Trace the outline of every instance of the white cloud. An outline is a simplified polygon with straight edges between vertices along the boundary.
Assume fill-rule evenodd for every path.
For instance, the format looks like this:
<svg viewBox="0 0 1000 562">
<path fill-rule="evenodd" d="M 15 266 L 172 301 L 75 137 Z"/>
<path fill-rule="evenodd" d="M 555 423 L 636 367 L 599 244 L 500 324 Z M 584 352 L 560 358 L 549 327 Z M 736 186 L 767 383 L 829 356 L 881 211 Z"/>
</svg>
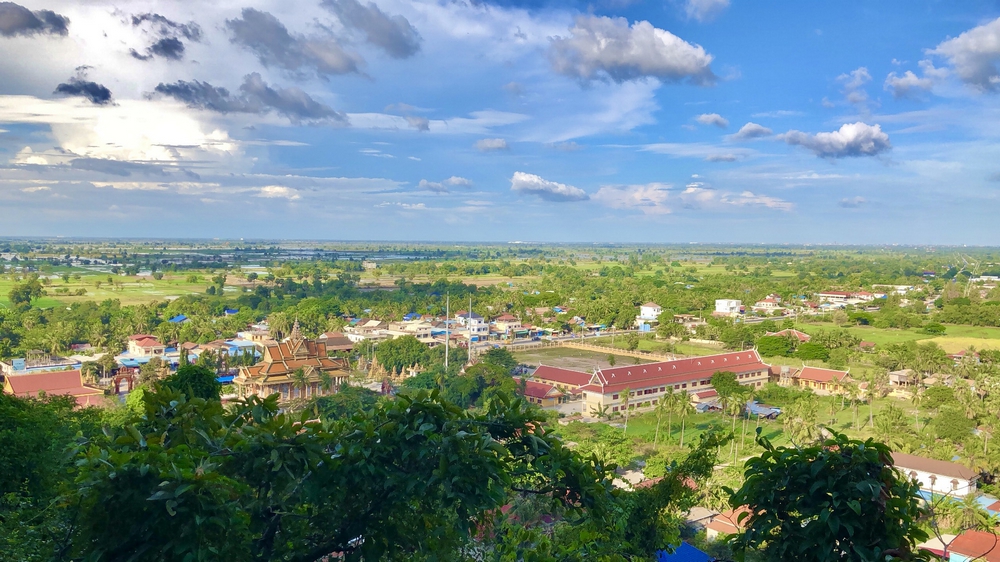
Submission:
<svg viewBox="0 0 1000 562">
<path fill-rule="evenodd" d="M 936 69 L 930 60 L 923 60 L 918 63 L 922 70 L 923 76 L 917 76 L 913 71 L 907 70 L 901 76 L 894 72 L 889 73 L 884 84 L 884 90 L 891 92 L 896 99 L 916 97 L 919 93 L 928 92 L 937 82 L 948 74 L 947 69 Z"/>
<path fill-rule="evenodd" d="M 962 81 L 982 91 L 996 91 L 1000 85 L 1000 70 L 997 65 L 1000 61 L 1000 17 L 990 22 L 971 29 L 954 38 L 944 41 L 928 53 L 944 56 L 954 66 L 955 72 Z"/>
<path fill-rule="evenodd" d="M 692 182 L 679 191 L 670 184 L 654 183 L 639 185 L 618 185 L 602 186 L 592 198 L 607 207 L 639 211 L 646 215 L 663 215 L 672 213 L 677 209 L 694 209 L 727 212 L 746 207 L 759 207 L 790 212 L 795 207 L 789 202 L 774 197 L 756 194 L 750 191 L 738 193 L 717 190 L 706 186 L 701 182 Z"/>
<path fill-rule="evenodd" d="M 844 94 L 848 102 L 858 105 L 864 105 L 868 100 L 868 95 L 864 88 L 867 83 L 871 81 L 871 75 L 866 67 L 860 67 L 848 73 L 839 75 L 838 79 L 844 86 Z"/>
<path fill-rule="evenodd" d="M 669 206 L 671 184 L 651 183 L 642 185 L 603 186 L 594 194 L 593 199 L 606 206 L 616 209 L 632 209 L 640 211 L 647 215 L 657 215 L 668 214 L 672 212 Z"/>
<path fill-rule="evenodd" d="M 708 114 L 702 114 L 695 117 L 695 120 L 702 125 L 713 125 L 722 128 L 728 127 L 729 121 L 717 113 L 712 113 Z"/>
<path fill-rule="evenodd" d="M 788 117 L 803 116 L 804 112 L 793 110 L 776 110 L 774 111 L 753 113 L 750 117 L 759 118 L 777 118 Z"/>
<path fill-rule="evenodd" d="M 714 19 L 729 7 L 730 0 L 685 0 L 684 5 L 685 14 L 689 18 L 694 19 L 700 22 L 707 22 Z"/>
<path fill-rule="evenodd" d="M 47 165 L 49 162 L 44 156 L 36 154 L 30 146 L 26 146 L 21 150 L 11 159 L 11 163 L 17 164 L 38 165 Z"/>
<path fill-rule="evenodd" d="M 498 151 L 507 150 L 509 147 L 505 139 L 501 138 L 486 138 L 478 140 L 475 144 L 475 148 L 483 152 Z"/>
<path fill-rule="evenodd" d="M 556 202 L 566 202 L 587 200 L 589 197 L 584 190 L 573 186 L 544 179 L 537 175 L 517 171 L 511 177 L 511 190 L 515 192 L 520 193 L 536 195 L 544 200 Z"/>
<path fill-rule="evenodd" d="M 674 157 L 693 158 L 698 158 L 708 161 L 732 161 L 747 158 L 757 153 L 753 150 L 723 145 L 715 145 L 704 143 L 656 143 L 641 146 L 641 151 L 667 155 Z"/>
<path fill-rule="evenodd" d="M 265 198 L 282 198 L 290 200 L 296 200 L 300 198 L 299 193 L 295 190 L 285 186 L 269 185 L 260 188 L 255 196 Z"/>
<path fill-rule="evenodd" d="M 866 156 L 874 156 L 891 149 L 889 136 L 883 132 L 878 124 L 872 126 L 862 122 L 858 122 L 851 124 L 844 124 L 838 131 L 818 133 L 814 135 L 792 130 L 778 137 L 791 145 L 801 146 L 813 152 L 818 156 L 826 158 L 836 158 Z"/>
<path fill-rule="evenodd" d="M 49 191 L 52 189 L 47 186 L 34 186 L 32 187 L 21 188 L 21 191 L 27 193 L 32 193 L 45 191 Z"/>
<path fill-rule="evenodd" d="M 847 198 L 843 199 L 838 203 L 840 207 L 847 208 L 858 208 L 866 204 L 867 200 L 860 196 L 856 196 L 852 198 Z"/>
<path fill-rule="evenodd" d="M 376 204 L 375 207 L 380 208 L 394 207 L 398 207 L 407 210 L 423 210 L 428 209 L 424 203 L 414 203 L 392 202 L 381 202 L 383 203 Z"/>
<path fill-rule="evenodd" d="M 438 193 L 449 193 L 452 187 L 472 187 L 472 182 L 464 177 L 453 176 L 440 182 L 433 182 L 423 179 L 418 183 L 418 189 L 432 191 Z"/>
<path fill-rule="evenodd" d="M 716 78 L 709 67 L 713 58 L 700 46 L 689 43 L 665 30 L 656 28 L 647 21 L 637 21 L 630 28 L 627 19 L 582 15 L 577 17 L 570 31 L 571 37 L 557 37 L 552 40 L 549 57 L 555 72 L 587 81 L 598 79 L 609 79 L 619 83 L 649 77 L 671 82 L 686 80 L 696 84 L 705 85 L 713 83 Z"/>
<path fill-rule="evenodd" d="M 703 159 L 707 162 L 734 162 L 739 160 L 739 156 L 735 154 L 729 153 L 710 154 Z"/>
<path fill-rule="evenodd" d="M 749 122 L 740 128 L 738 132 L 728 137 L 734 140 L 746 140 L 770 136 L 774 133 L 771 129 L 753 122 Z"/>
</svg>

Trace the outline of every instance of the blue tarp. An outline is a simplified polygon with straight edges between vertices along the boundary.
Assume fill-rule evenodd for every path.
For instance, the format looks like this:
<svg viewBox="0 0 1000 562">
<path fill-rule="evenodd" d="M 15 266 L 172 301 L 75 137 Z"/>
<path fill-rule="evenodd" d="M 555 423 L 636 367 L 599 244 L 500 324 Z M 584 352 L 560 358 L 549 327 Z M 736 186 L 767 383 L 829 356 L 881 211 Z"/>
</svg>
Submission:
<svg viewBox="0 0 1000 562">
<path fill-rule="evenodd" d="M 217 377 L 217 381 L 220 383 L 228 383 L 232 382 L 235 377 L 234 375 L 223 375 Z"/>
<path fill-rule="evenodd" d="M 747 401 L 747 412 L 751 415 L 765 417 L 777 417 L 781 412 L 780 408 L 775 408 L 764 406 L 755 401 Z"/>
<path fill-rule="evenodd" d="M 188 319 L 185 314 L 180 314 L 168 320 L 168 322 L 175 323 L 181 323 L 187 321 Z"/>
<path fill-rule="evenodd" d="M 421 315 L 414 312 L 412 312 L 403 316 L 403 320 L 406 321 L 410 321 L 421 318 Z"/>
<path fill-rule="evenodd" d="M 657 552 L 657 562 L 711 562 L 711 557 L 705 553 L 687 543 L 681 543 L 675 550 L 673 554 L 669 554 L 662 550 Z"/>
<path fill-rule="evenodd" d="M 233 309 L 228 308 L 224 309 L 224 315 L 228 316 L 237 314 L 240 311 L 237 309 Z"/>
</svg>

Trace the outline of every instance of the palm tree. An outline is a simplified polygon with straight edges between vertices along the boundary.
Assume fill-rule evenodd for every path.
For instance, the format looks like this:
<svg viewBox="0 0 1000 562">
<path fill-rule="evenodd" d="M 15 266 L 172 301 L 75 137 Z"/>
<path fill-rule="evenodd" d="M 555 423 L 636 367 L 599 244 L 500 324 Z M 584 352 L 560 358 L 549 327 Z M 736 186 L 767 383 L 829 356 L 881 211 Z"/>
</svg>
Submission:
<svg viewBox="0 0 1000 562">
<path fill-rule="evenodd" d="M 309 384 L 309 380 L 303 368 L 300 367 L 293 372 L 291 378 L 292 384 L 292 388 L 298 388 L 300 391 L 300 397 L 305 398 L 305 390 Z"/>
<path fill-rule="evenodd" d="M 283 336 L 290 331 L 291 323 L 287 314 L 283 312 L 275 312 L 270 314 L 267 319 L 271 337 L 276 340 L 280 341 Z"/>
<path fill-rule="evenodd" d="M 680 438 L 680 447 L 684 447 L 685 427 L 686 418 L 689 414 L 694 413 L 694 408 L 689 399 L 679 400 L 678 407 L 678 412 L 679 416 L 682 421 L 682 430 Z"/>
<path fill-rule="evenodd" d="M 319 376 L 319 386 L 325 395 L 326 394 L 330 393 L 334 385 L 335 380 L 329 372 L 325 371 L 320 371 Z"/>
<path fill-rule="evenodd" d="M 599 419 L 605 419 L 608 415 L 608 409 L 609 409 L 607 405 L 601 405 L 597 406 L 591 406 L 591 414 L 595 417 Z"/>
<path fill-rule="evenodd" d="M 674 397 L 674 390 L 672 386 L 668 386 L 665 395 L 661 397 L 655 408 L 656 418 L 656 427 L 654 435 L 654 449 L 658 443 L 658 436 L 662 417 L 665 412 L 668 414 L 668 427 L 667 440 L 669 441 L 670 430 L 671 426 L 671 420 L 670 416 L 672 412 Z"/>
</svg>

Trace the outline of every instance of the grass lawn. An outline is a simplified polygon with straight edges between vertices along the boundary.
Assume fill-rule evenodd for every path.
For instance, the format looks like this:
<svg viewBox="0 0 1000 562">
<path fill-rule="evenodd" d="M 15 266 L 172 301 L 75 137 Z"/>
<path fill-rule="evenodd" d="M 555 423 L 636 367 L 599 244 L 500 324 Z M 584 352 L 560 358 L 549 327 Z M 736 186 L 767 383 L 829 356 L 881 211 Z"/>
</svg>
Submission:
<svg viewBox="0 0 1000 562">
<path fill-rule="evenodd" d="M 513 355 L 518 362 L 533 365 L 538 365 L 542 364 L 585 372 L 591 372 L 598 367 L 606 369 L 611 367 L 607 359 L 609 354 L 562 347 L 547 347 L 515 352 Z M 626 356 L 616 356 L 615 366 L 633 365 L 637 361 L 645 363 L 650 361 Z"/>
<path fill-rule="evenodd" d="M 982 327 L 963 325 L 946 325 L 946 333 L 942 336 L 934 336 L 922 333 L 917 329 L 897 329 L 877 328 L 869 326 L 857 326 L 845 327 L 849 332 L 865 341 L 873 342 L 878 346 L 911 341 L 933 341 L 943 348 L 946 352 L 954 353 L 973 346 L 977 349 L 990 348 L 1000 348 L 1000 328 L 994 327 Z M 806 333 L 813 334 L 819 331 L 838 329 L 833 323 L 807 323 L 801 322 L 796 324 L 796 328 Z"/>
<path fill-rule="evenodd" d="M 124 304 L 139 304 L 193 293 L 202 294 L 211 282 L 208 275 L 199 273 L 200 280 L 196 283 L 188 283 L 186 279 L 191 273 L 164 276 L 160 281 L 145 277 L 134 277 L 110 275 L 114 283 L 120 283 L 120 288 L 107 282 L 109 274 L 95 274 L 88 272 L 78 281 L 72 279 L 67 283 L 60 279 L 53 279 L 45 289 L 48 295 L 35 302 L 35 306 L 45 308 L 90 300 L 99 302 L 108 299 L 118 299 Z M 6 277 L 0 277 L 0 308 L 9 306 L 8 295 L 15 283 Z M 86 294 L 80 297 L 72 294 L 80 289 L 86 289 Z M 68 294 L 58 293 L 57 289 L 68 289 Z M 101 286 L 97 288 L 96 282 L 100 282 Z"/>
</svg>

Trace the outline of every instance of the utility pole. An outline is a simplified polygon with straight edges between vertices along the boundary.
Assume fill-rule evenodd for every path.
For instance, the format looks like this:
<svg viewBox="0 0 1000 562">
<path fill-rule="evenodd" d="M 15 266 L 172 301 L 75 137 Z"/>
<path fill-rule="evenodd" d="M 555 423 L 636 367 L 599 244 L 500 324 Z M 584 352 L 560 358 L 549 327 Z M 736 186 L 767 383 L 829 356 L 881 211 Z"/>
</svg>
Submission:
<svg viewBox="0 0 1000 562">
<path fill-rule="evenodd" d="M 449 356 L 450 330 L 449 328 L 450 316 L 450 293 L 446 297 L 446 317 L 445 321 L 446 335 L 445 360 L 444 362 L 446 374 L 447 373 Z"/>
</svg>

